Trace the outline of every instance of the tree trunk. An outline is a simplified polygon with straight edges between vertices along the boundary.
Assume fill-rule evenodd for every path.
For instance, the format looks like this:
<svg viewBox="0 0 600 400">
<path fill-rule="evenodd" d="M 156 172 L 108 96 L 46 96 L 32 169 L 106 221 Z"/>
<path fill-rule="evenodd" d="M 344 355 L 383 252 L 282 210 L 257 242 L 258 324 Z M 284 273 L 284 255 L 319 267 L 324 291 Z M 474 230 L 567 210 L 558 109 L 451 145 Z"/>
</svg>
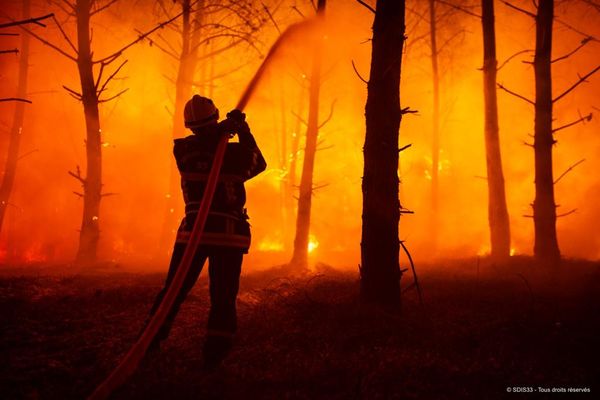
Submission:
<svg viewBox="0 0 600 400">
<path fill-rule="evenodd" d="M 192 89 L 197 61 L 197 51 L 200 35 L 204 4 L 203 0 L 198 1 L 196 5 L 197 9 L 193 23 L 190 22 L 191 14 L 191 0 L 183 0 L 182 7 L 182 48 L 180 56 L 176 81 L 176 88 L 172 132 L 173 139 L 186 136 L 186 129 L 184 125 L 183 111 L 186 103 L 192 96 Z M 170 253 L 173 238 L 177 230 L 180 218 L 175 212 L 181 202 L 180 189 L 180 177 L 174 161 L 171 157 L 170 163 L 169 190 L 166 196 L 166 207 L 160 241 L 162 251 Z"/>
<path fill-rule="evenodd" d="M 294 208 L 294 192 L 297 185 L 296 183 L 297 179 L 297 165 L 299 148 L 300 136 L 302 121 L 299 116 L 297 117 L 291 143 L 288 179 L 288 185 L 290 194 L 288 198 L 288 207 L 292 216 L 295 212 Z M 300 90 L 298 107 L 297 111 L 297 115 L 300 116 L 303 114 L 305 101 L 304 97 L 305 89 L 301 86 Z M 293 227 L 289 226 L 285 230 L 289 233 L 286 237 L 285 245 L 286 249 L 290 246 L 293 234 L 292 231 Z M 293 217 L 289 219 L 291 223 Z"/>
<path fill-rule="evenodd" d="M 536 192 L 533 207 L 535 234 L 534 254 L 537 259 L 544 262 L 554 263 L 560 260 L 560 255 L 556 231 L 556 208 L 554 194 L 552 155 L 552 149 L 554 142 L 552 127 L 552 112 L 553 114 L 551 62 L 553 13 L 554 9 L 553 0 L 540 0 L 536 20 L 536 45 L 534 63 L 536 95 L 535 102 L 535 122 L 534 141 L 535 163 L 535 186 Z"/>
<path fill-rule="evenodd" d="M 430 232 L 431 246 L 435 251 L 437 248 L 439 217 L 439 152 L 440 154 L 439 119 L 440 110 L 439 101 L 439 78 L 436 17 L 435 6 L 435 0 L 429 0 L 430 26 L 430 41 L 432 69 L 433 98 L 432 123 L 432 152 L 431 187 L 431 197 Z"/>
<path fill-rule="evenodd" d="M 400 204 L 398 194 L 399 181 L 398 174 L 399 152 L 398 145 L 401 116 L 400 105 L 400 83 L 401 61 L 405 29 L 405 2 L 397 0 L 378 0 L 373 27 L 372 56 L 367 102 L 365 107 L 366 123 L 366 132 L 364 150 L 364 173 L 362 185 L 363 201 L 361 250 L 361 295 L 364 300 L 377 303 L 390 307 L 400 307 L 399 233 Z"/>
<path fill-rule="evenodd" d="M 310 228 L 311 208 L 313 189 L 313 179 L 314 165 L 319 127 L 318 126 L 319 110 L 320 82 L 322 50 L 322 46 L 318 45 L 315 48 L 312 64 L 309 88 L 309 107 L 305 148 L 302 172 L 300 183 L 294 247 L 292 259 L 290 263 L 296 268 L 302 270 L 308 268 L 308 252 Z M 317 18 L 323 18 L 325 13 L 326 0 L 318 0 Z"/>
<path fill-rule="evenodd" d="M 96 260 L 97 250 L 100 234 L 99 225 L 102 182 L 102 169 L 101 136 L 98 105 L 98 98 L 95 86 L 93 71 L 92 56 L 90 46 L 90 0 L 77 0 L 76 7 L 77 22 L 78 56 L 77 62 L 81 85 L 86 128 L 86 155 L 87 159 L 86 178 L 82 178 L 83 188 L 83 217 L 81 226 L 79 247 L 76 258 L 78 262 L 88 263 Z"/>
<path fill-rule="evenodd" d="M 12 127 L 10 132 L 7 158 L 2 182 L 0 186 L 0 233 L 2 230 L 5 215 L 8 207 L 17 168 L 21 135 L 24 120 L 25 106 L 25 102 L 15 102 L 15 109 Z M 21 40 L 19 66 L 19 74 L 16 98 L 26 98 L 27 94 L 28 63 L 29 59 L 30 36 L 26 34 L 21 34 Z M 30 18 L 30 0 L 23 0 L 22 18 L 25 20 Z"/>
<path fill-rule="evenodd" d="M 488 217 L 490 229 L 491 245 L 491 257 L 497 259 L 507 258 L 510 254 L 510 227 L 506 201 L 499 135 L 496 80 L 497 70 L 494 9 L 494 0 L 482 0 L 482 21 L 484 56 L 483 67 L 484 89 L 485 139 L 487 174 L 488 192 Z"/>
<path fill-rule="evenodd" d="M 283 80 L 280 84 L 280 100 L 281 122 L 281 136 L 282 134 L 280 161 L 281 178 L 280 183 L 280 193 L 282 216 L 282 234 L 281 239 L 285 247 L 289 241 L 291 231 L 288 228 L 293 218 L 292 187 L 289 181 L 289 161 L 290 159 L 288 145 L 288 134 L 287 115 L 288 111 L 285 97 L 286 95 Z"/>
</svg>

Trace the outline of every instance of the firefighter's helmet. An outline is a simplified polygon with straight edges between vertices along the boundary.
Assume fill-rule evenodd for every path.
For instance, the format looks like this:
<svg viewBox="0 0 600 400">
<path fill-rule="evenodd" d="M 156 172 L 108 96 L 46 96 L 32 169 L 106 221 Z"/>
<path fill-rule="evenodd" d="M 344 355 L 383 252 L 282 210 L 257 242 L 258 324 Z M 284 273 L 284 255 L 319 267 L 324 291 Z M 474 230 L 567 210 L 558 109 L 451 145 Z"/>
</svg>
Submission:
<svg viewBox="0 0 600 400">
<path fill-rule="evenodd" d="M 195 94 L 186 104 L 184 108 L 184 119 L 185 127 L 191 129 L 198 128 L 217 123 L 219 116 L 219 112 L 212 100 Z"/>
</svg>

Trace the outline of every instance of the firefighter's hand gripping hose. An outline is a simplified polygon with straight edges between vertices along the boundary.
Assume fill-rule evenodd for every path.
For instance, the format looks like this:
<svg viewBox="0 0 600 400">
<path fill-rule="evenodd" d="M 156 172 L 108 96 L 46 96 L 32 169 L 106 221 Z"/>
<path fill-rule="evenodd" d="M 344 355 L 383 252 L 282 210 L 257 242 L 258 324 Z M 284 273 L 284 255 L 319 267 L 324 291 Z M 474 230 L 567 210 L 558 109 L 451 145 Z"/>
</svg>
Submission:
<svg viewBox="0 0 600 400">
<path fill-rule="evenodd" d="M 214 194 L 228 141 L 230 135 L 224 134 L 218 144 L 204 193 L 191 235 L 180 264 L 174 277 L 160 305 L 139 338 L 112 373 L 98 386 L 88 399 L 92 400 L 107 399 L 113 391 L 125 383 L 130 376 L 134 373 L 156 335 L 162 326 L 173 305 L 187 275 L 196 250 L 200 241 L 208 213 Z M 315 21 L 310 19 L 291 26 L 283 33 L 273 45 L 252 79 L 247 86 L 234 111 L 227 118 L 234 120 L 243 118 L 243 111 L 267 67 L 275 54 L 285 40 L 299 30 L 313 26 Z"/>
</svg>

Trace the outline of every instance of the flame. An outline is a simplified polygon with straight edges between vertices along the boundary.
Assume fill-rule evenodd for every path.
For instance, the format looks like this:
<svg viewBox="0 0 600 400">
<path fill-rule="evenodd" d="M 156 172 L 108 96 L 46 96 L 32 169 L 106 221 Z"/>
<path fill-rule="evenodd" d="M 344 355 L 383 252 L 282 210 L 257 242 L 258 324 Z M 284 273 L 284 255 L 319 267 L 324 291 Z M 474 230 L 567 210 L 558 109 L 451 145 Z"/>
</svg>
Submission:
<svg viewBox="0 0 600 400">
<path fill-rule="evenodd" d="M 516 254 L 516 250 L 513 246 L 510 250 L 510 251 L 509 255 L 512 256 L 514 256 Z"/>
<path fill-rule="evenodd" d="M 41 249 L 39 245 L 34 245 L 26 250 L 23 254 L 23 258 L 25 262 L 29 263 L 42 262 L 47 261 L 47 257 L 43 254 L 42 255 Z"/>
<path fill-rule="evenodd" d="M 267 238 L 258 243 L 258 250 L 260 251 L 271 252 L 276 252 L 283 251 L 284 249 L 284 243 L 279 240 L 275 240 L 268 238 Z"/>
<path fill-rule="evenodd" d="M 489 246 L 483 246 L 478 250 L 477 255 L 481 257 L 481 256 L 485 256 L 489 255 L 491 251 Z"/>
<path fill-rule="evenodd" d="M 309 235 L 308 252 L 311 253 L 316 250 L 319 246 L 319 243 L 316 237 L 312 234 Z"/>
</svg>

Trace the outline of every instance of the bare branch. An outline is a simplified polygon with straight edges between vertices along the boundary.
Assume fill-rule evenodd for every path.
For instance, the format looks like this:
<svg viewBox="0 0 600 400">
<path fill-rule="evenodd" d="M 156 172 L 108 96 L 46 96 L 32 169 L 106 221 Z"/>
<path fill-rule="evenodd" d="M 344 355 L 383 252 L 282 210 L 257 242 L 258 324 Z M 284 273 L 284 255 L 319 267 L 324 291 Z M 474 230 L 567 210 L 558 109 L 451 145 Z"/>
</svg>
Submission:
<svg viewBox="0 0 600 400">
<path fill-rule="evenodd" d="M 421 288 L 418 279 L 416 271 L 412 257 L 410 253 L 404 243 L 402 240 L 398 242 L 406 254 L 409 260 L 411 267 L 413 275 L 414 280 L 413 283 L 414 286 L 417 290 L 420 305 L 423 306 L 423 298 Z M 405 292 L 408 289 L 404 289 Z"/>
<path fill-rule="evenodd" d="M 600 70 L 600 65 L 599 65 L 587 74 L 582 77 L 574 84 L 569 88 L 561 94 L 552 100 L 553 103 L 556 102 L 565 96 L 581 84 L 581 83 L 586 82 L 586 79 L 595 73 L 599 70 Z"/>
<path fill-rule="evenodd" d="M 108 2 L 103 6 L 99 7 L 95 10 L 91 12 L 90 13 L 90 17 L 108 8 L 118 1 L 120 0 L 112 0 Z"/>
<path fill-rule="evenodd" d="M 296 5 L 292 5 L 294 6 L 291 6 L 291 9 L 295 11 L 303 18 L 305 18 L 305 15 L 298 9 Z"/>
<path fill-rule="evenodd" d="M 211 76 L 209 80 L 216 80 L 222 78 L 238 71 L 244 68 L 250 64 L 251 63 L 247 62 L 239 65 L 231 69 Z M 201 86 L 205 84 L 198 82 L 193 82 L 193 84 L 197 86 Z"/>
<path fill-rule="evenodd" d="M 19 51 L 16 47 L 15 49 L 9 50 L 0 50 L 0 54 L 8 54 L 12 53 L 17 54 L 19 53 Z"/>
<path fill-rule="evenodd" d="M 370 83 L 369 82 L 363 78 L 359 72 L 358 71 L 354 62 L 354 60 L 351 60 L 352 66 L 356 74 L 359 78 L 362 81 L 366 84 Z"/>
<path fill-rule="evenodd" d="M 524 9 L 518 7 L 512 4 L 507 1 L 503 0 L 500 1 L 509 7 L 514 9 L 515 10 L 525 14 L 526 15 L 535 19 L 536 17 L 536 15 Z"/>
<path fill-rule="evenodd" d="M 600 4 L 593 2 L 595 1 L 589 0 L 580 0 L 592 7 L 597 11 L 600 12 Z"/>
<path fill-rule="evenodd" d="M 528 49 L 517 52 L 505 60 L 497 69 L 497 71 L 498 71 L 506 65 L 510 61 L 514 58 L 521 54 L 527 53 L 529 52 L 533 52 L 533 50 L 529 49 Z"/>
<path fill-rule="evenodd" d="M 177 59 L 179 59 L 179 55 L 178 55 L 180 50 L 176 49 L 170 41 L 164 38 L 161 34 L 162 33 L 157 33 L 156 35 L 157 39 L 158 39 L 162 40 L 170 52 L 176 55 L 177 55 Z M 140 34 L 142 34 L 141 31 L 135 30 Z"/>
<path fill-rule="evenodd" d="M 567 216 L 572 214 L 576 212 L 577 211 L 576 207 L 575 209 L 573 209 L 569 211 L 562 214 L 558 214 L 557 213 L 556 218 L 559 218 Z"/>
<path fill-rule="evenodd" d="M 152 39 L 147 37 L 146 39 L 148 42 L 150 47 L 156 47 L 163 52 L 171 57 L 176 60 L 180 59 L 179 58 L 175 53 L 167 49 Z M 139 34 L 143 34 L 140 30 L 136 29 L 135 31 Z M 159 36 L 160 38 L 160 35 L 156 35 Z"/>
<path fill-rule="evenodd" d="M 303 125 L 308 126 L 308 124 L 305 119 L 298 114 L 294 111 L 292 110 L 291 112 Z"/>
<path fill-rule="evenodd" d="M 320 151 L 327 150 L 335 147 L 333 146 L 335 145 L 321 146 L 319 145 L 316 149 L 315 151 Z"/>
<path fill-rule="evenodd" d="M 74 17 L 76 16 L 75 7 L 75 5 L 66 0 L 62 0 L 60 1 L 53 1 L 52 3 L 56 6 L 60 8 L 66 15 Z M 64 5 L 62 4 L 60 3 L 64 3 Z"/>
<path fill-rule="evenodd" d="M 438 54 L 443 51 L 446 47 L 448 45 L 456 38 L 460 36 L 465 34 L 465 32 L 464 30 L 460 30 L 456 32 L 448 38 L 442 44 L 438 46 L 438 51 L 437 49 Z"/>
<path fill-rule="evenodd" d="M 129 60 L 124 60 L 114 72 L 106 79 L 104 83 L 101 87 L 97 92 L 97 96 L 101 96 L 100 95 L 106 88 L 106 87 L 108 84 L 116 75 L 128 61 Z"/>
<path fill-rule="evenodd" d="M 262 6 L 269 18 L 272 23 L 278 32 L 280 35 L 281 33 L 281 31 L 278 25 L 269 9 L 264 3 L 265 2 L 261 2 Z"/>
<path fill-rule="evenodd" d="M 113 96 L 106 99 L 98 99 L 98 103 L 101 103 L 108 102 L 120 96 L 129 90 L 129 88 L 127 88 L 125 89 Z"/>
<path fill-rule="evenodd" d="M 171 83 L 175 85 L 176 84 L 176 80 L 163 73 L 162 76 L 166 79 Z M 198 84 L 197 86 L 199 86 Z"/>
<path fill-rule="evenodd" d="M 81 175 L 81 171 L 79 165 L 76 166 L 76 170 L 75 172 L 71 171 L 68 171 L 68 174 L 77 180 L 85 187 L 86 181 Z"/>
<path fill-rule="evenodd" d="M 551 63 L 553 63 L 566 59 L 574 54 L 592 40 L 592 37 L 586 37 L 588 38 L 584 38 L 581 42 L 580 45 L 570 52 L 566 54 L 551 61 Z"/>
<path fill-rule="evenodd" d="M 47 26 L 39 21 L 50 18 L 54 16 L 54 14 L 50 13 L 52 14 L 48 14 L 41 17 L 32 18 L 24 20 L 13 21 L 9 23 L 1 24 L 0 25 L 0 29 L 6 28 L 14 26 L 18 26 L 32 23 L 43 27 Z"/>
<path fill-rule="evenodd" d="M 101 63 L 97 78 L 95 83 L 94 86 L 95 91 L 97 92 L 97 91 L 103 75 L 104 69 L 106 65 L 105 63 Z"/>
<path fill-rule="evenodd" d="M 83 99 L 82 98 L 82 94 L 81 94 L 74 90 L 64 85 L 62 85 L 63 88 L 73 96 L 79 100 Z"/>
<path fill-rule="evenodd" d="M 590 113 L 588 115 L 584 116 L 582 116 L 577 120 L 554 129 L 553 128 L 552 133 L 555 133 L 561 130 L 565 129 L 582 122 L 587 122 L 591 121 L 593 115 L 594 114 Z"/>
<path fill-rule="evenodd" d="M 399 149 L 398 151 L 399 153 L 411 147 L 412 145 L 413 144 L 408 144 L 400 148 Z"/>
<path fill-rule="evenodd" d="M 62 55 L 74 62 L 77 62 L 77 57 L 69 54 L 59 47 L 42 38 L 30 30 L 22 26 L 21 27 L 21 28 L 39 41 L 48 46 L 52 48 L 58 52 Z"/>
<path fill-rule="evenodd" d="M 26 99 L 20 98 L 10 97 L 12 98 L 0 98 L 0 102 L 14 101 L 30 103 L 30 104 L 32 103 L 31 101 Z"/>
<path fill-rule="evenodd" d="M 478 18 L 483 18 L 479 15 L 469 10 L 459 6 L 443 0 L 434 0 L 438 3 L 439 3 L 443 4 L 460 11 L 467 14 Z"/>
<path fill-rule="evenodd" d="M 320 125 L 318 125 L 318 129 L 320 129 L 324 126 L 330 121 L 332 117 L 334 112 L 334 108 L 337 101 L 337 99 L 334 99 L 331 104 L 330 109 L 329 115 L 326 117 Z"/>
<path fill-rule="evenodd" d="M 560 24 L 574 32 L 577 33 L 585 38 L 591 38 L 590 40 L 597 42 L 599 41 L 597 38 L 582 31 L 565 22 L 558 18 L 554 18 L 555 21 Z"/>
<path fill-rule="evenodd" d="M 198 47 L 211 41 L 218 38 L 225 37 L 234 38 L 239 40 L 239 42 L 246 42 L 250 46 L 255 49 L 258 54 L 262 57 L 262 53 L 258 47 L 254 43 L 251 39 L 252 39 L 251 35 L 247 34 L 248 35 L 243 35 L 231 33 L 219 33 L 206 38 L 199 42 L 196 47 Z M 206 58 L 207 56 L 206 54 L 201 58 Z"/>
<path fill-rule="evenodd" d="M 553 183 L 555 185 L 566 175 L 571 171 L 577 166 L 585 161 L 585 159 L 582 159 L 573 164 L 558 177 Z"/>
<path fill-rule="evenodd" d="M 418 112 L 418 110 L 413 110 L 409 108 L 411 107 L 405 107 L 400 110 L 401 114 L 401 115 L 408 114 L 417 114 Z"/>
<path fill-rule="evenodd" d="M 148 36 L 158 30 L 163 28 L 171 23 L 180 17 L 183 13 L 183 11 L 178 14 L 172 18 L 166 21 L 160 23 L 150 30 L 141 35 L 136 39 L 124 46 L 120 49 L 112 54 L 101 59 L 92 62 L 94 63 L 110 63 L 114 61 L 118 57 L 126 50 L 137 43 L 143 40 Z"/>
<path fill-rule="evenodd" d="M 222 53 L 236 46 L 245 40 L 241 39 L 238 39 L 238 40 L 232 42 L 228 45 L 205 54 L 200 57 L 198 57 L 198 61 L 210 58 Z"/>
<path fill-rule="evenodd" d="M 18 160 L 20 160 L 26 157 L 39 151 L 39 149 L 32 149 L 34 150 L 30 150 L 30 151 L 23 154 L 18 157 Z"/>
<path fill-rule="evenodd" d="M 76 54 L 78 54 L 78 50 L 70 39 L 66 33 L 63 29 L 61 25 L 54 15 L 52 17 L 55 23 L 59 29 L 62 35 L 67 42 L 75 53 Z"/>
<path fill-rule="evenodd" d="M 376 11 L 375 8 L 374 8 L 370 5 L 365 2 L 366 1 L 360 0 L 356 0 L 357 2 L 366 8 L 373 13 L 377 12 Z"/>
<path fill-rule="evenodd" d="M 529 103 L 530 104 L 535 105 L 534 101 L 531 100 L 523 96 L 508 89 L 501 84 L 499 83 L 497 83 L 497 87 L 516 97 L 521 99 Z"/>
<path fill-rule="evenodd" d="M 316 191 L 326 187 L 330 185 L 329 183 L 323 183 L 325 184 L 314 185 L 312 188 L 312 192 L 316 192 Z"/>
</svg>

